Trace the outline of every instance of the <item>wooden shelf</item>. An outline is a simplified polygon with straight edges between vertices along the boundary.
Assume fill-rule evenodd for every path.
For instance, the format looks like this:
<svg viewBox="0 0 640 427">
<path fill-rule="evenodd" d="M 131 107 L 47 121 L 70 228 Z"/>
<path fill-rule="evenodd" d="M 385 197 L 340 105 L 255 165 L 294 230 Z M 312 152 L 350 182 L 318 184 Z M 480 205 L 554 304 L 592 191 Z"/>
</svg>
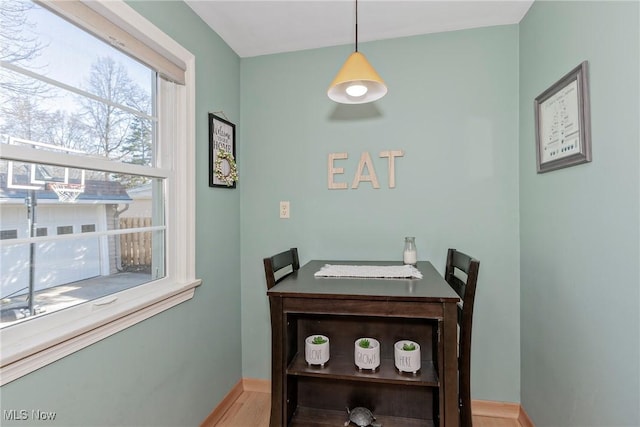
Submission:
<svg viewBox="0 0 640 427">
<path fill-rule="evenodd" d="M 330 379 L 337 379 L 353 381 L 364 381 L 368 382 L 420 386 L 439 387 L 439 383 L 436 370 L 431 361 L 421 361 L 421 368 L 416 374 L 410 373 L 400 373 L 395 367 L 393 359 L 382 359 L 380 367 L 374 371 L 366 370 L 360 371 L 355 365 L 352 357 L 331 356 L 330 360 L 324 367 L 316 366 L 309 366 L 306 362 L 303 354 L 299 352 L 295 356 L 287 369 L 287 375 L 314 377 Z"/>
<path fill-rule="evenodd" d="M 328 427 L 343 426 L 346 421 L 348 416 L 346 410 L 342 411 L 325 410 L 298 406 L 296 411 L 289 425 L 291 427 Z M 385 416 L 381 415 L 376 415 L 376 422 L 381 424 L 384 427 L 434 427 L 433 421 L 429 420 L 422 420 L 409 418 Z M 355 425 L 352 422 L 351 426 Z"/>
<path fill-rule="evenodd" d="M 320 280 L 314 275 L 327 261 L 316 259 L 285 278 L 268 291 L 271 314 L 272 346 L 272 401 L 270 427 L 314 427 L 343 426 L 348 417 L 346 407 L 370 407 L 383 427 L 459 427 L 458 407 L 456 390 L 457 378 L 456 323 L 458 296 L 429 262 L 417 263 L 424 278 L 413 280 L 380 280 L 365 278 L 341 278 Z M 394 343 L 404 339 L 418 342 L 421 352 L 421 369 L 415 374 L 396 371 L 394 360 Z M 355 341 L 361 337 L 373 337 L 381 343 L 380 354 L 381 365 L 374 371 L 358 369 L 354 362 Z M 304 357 L 305 339 L 313 335 L 324 335 L 330 338 L 331 349 L 330 358 L 324 367 L 307 365 Z M 383 260 L 368 265 L 386 265 Z"/>
</svg>

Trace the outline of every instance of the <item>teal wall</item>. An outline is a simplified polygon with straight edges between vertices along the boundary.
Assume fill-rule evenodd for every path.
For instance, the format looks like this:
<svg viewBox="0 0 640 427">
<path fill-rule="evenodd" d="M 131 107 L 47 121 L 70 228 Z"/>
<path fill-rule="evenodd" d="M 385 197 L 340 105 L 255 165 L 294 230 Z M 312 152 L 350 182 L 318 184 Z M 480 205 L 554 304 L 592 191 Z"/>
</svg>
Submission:
<svg viewBox="0 0 640 427">
<path fill-rule="evenodd" d="M 240 305 L 240 248 L 239 191 L 208 188 L 208 133 L 207 112 L 223 110 L 230 120 L 237 123 L 239 119 L 240 58 L 182 2 L 134 2 L 129 4 L 193 53 L 196 57 L 196 156 L 196 275 L 204 280 L 193 299 L 6 385 L 1 389 L 2 409 L 39 409 L 58 412 L 55 422 L 44 422 L 49 426 L 194 426 L 199 424 L 241 378 Z M 24 421 L 8 422 L 2 420 L 1 425 L 26 425 Z"/>
<path fill-rule="evenodd" d="M 11 383 L 1 388 L 2 408 L 36 408 L 59 413 L 52 426 L 153 426 L 198 425 L 240 378 L 270 378 L 270 326 L 261 258 L 296 245 L 303 263 L 313 258 L 400 259 L 404 235 L 416 235 L 420 259 L 430 260 L 442 272 L 448 246 L 467 251 L 482 260 L 474 323 L 472 397 L 478 399 L 521 402 L 537 426 L 640 426 L 639 398 L 639 196 L 639 13 L 638 2 L 536 2 L 521 24 L 421 36 L 361 44 L 361 49 L 388 83 L 391 92 L 377 103 L 359 106 L 338 106 L 325 97 L 326 87 L 353 47 L 347 46 L 241 59 L 182 2 L 129 2 L 132 6 L 196 55 L 197 101 L 196 270 L 203 283 L 195 298 Z M 584 59 L 590 60 L 593 163 L 541 175 L 535 173 L 532 101 L 539 93 Z M 240 180 L 236 191 L 207 187 L 207 111 L 221 111 L 237 125 Z M 364 181 L 359 189 L 327 190 L 327 154 L 347 151 L 349 160 L 336 162 L 346 170 L 336 181 L 352 183 L 361 152 L 370 152 L 382 188 L 375 190 Z M 396 189 L 389 189 L 386 162 L 377 153 L 390 149 L 404 149 L 405 156 L 396 160 Z M 278 219 L 278 201 L 291 200 L 291 220 Z"/>
<path fill-rule="evenodd" d="M 639 217 L 639 117 L 640 41 L 639 2 L 544 2 L 536 1 L 520 26 L 520 163 L 522 404 L 537 426 L 640 426 L 640 372 Z M 535 170 L 533 99 L 584 59 L 589 61 L 593 158 L 591 163 L 540 175 Z"/>
<path fill-rule="evenodd" d="M 388 84 L 389 95 L 372 104 L 346 106 L 333 103 L 326 95 L 327 86 L 354 46 L 345 46 L 242 59 L 241 68 L 241 187 L 243 377 L 270 378 L 270 325 L 262 258 L 290 247 L 298 246 L 302 264 L 311 259 L 355 259 L 400 260 L 405 236 L 415 236 L 420 260 L 430 260 L 442 273 L 448 246 L 467 251 L 481 260 L 474 326 L 472 394 L 475 398 L 518 402 L 520 398 L 518 172 L 518 27 L 513 25 L 398 39 L 361 44 L 360 48 Z M 335 162 L 346 170 L 336 181 L 352 183 L 361 153 L 369 151 L 382 188 L 375 190 L 365 181 L 358 189 L 336 190 L 327 189 L 327 155 L 333 152 L 348 152 L 349 160 Z M 388 189 L 387 161 L 378 157 L 380 150 L 403 149 L 406 156 L 396 159 L 396 189 Z M 278 219 L 279 200 L 291 201 L 291 220 Z"/>
</svg>

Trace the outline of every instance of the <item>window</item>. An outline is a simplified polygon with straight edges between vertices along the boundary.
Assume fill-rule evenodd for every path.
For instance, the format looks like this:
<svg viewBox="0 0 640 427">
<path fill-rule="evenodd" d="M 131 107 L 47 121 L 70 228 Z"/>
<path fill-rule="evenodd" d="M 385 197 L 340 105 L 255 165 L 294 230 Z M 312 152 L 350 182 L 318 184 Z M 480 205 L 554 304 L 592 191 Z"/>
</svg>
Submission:
<svg viewBox="0 0 640 427">
<path fill-rule="evenodd" d="M 0 240 L 13 239 L 17 239 L 17 230 L 15 229 L 13 230 L 4 230 L 0 231 Z"/>
<path fill-rule="evenodd" d="M 95 224 L 83 224 L 81 227 L 81 232 L 84 233 L 91 232 L 95 232 L 96 230 Z"/>
<path fill-rule="evenodd" d="M 58 235 L 73 234 L 73 226 L 58 226 L 57 229 L 57 233 Z M 38 262 L 36 259 L 36 263 Z"/>
<path fill-rule="evenodd" d="M 3 51 L 0 73 L 0 101 L 5 108 L 0 124 L 0 226 L 17 225 L 14 236 L 0 238 L 2 317 L 0 332 L 3 347 L 0 376 L 5 383 L 192 297 L 199 282 L 195 277 L 194 254 L 194 117 L 193 56 L 121 1 L 31 3 L 25 0 L 0 1 Z M 135 203 L 146 203 L 149 216 L 135 222 L 123 215 Z M 73 282 L 75 300 L 65 293 Z M 92 289 L 91 296 L 81 296 L 83 286 Z M 51 236 L 39 221 L 54 227 Z M 134 201 L 129 195 L 130 191 L 138 195 Z"/>
</svg>

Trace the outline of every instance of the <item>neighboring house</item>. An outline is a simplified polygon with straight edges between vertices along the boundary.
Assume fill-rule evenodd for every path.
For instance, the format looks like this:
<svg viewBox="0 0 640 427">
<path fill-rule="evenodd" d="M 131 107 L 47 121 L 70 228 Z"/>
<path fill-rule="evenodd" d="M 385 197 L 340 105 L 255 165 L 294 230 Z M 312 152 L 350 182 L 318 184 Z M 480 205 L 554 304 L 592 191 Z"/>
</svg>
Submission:
<svg viewBox="0 0 640 427">
<path fill-rule="evenodd" d="M 127 209 L 122 211 L 120 215 L 121 218 L 152 218 L 152 193 L 151 182 L 126 190 L 129 196 L 133 201 L 133 202 L 129 204 Z"/>
<path fill-rule="evenodd" d="M 60 203 L 54 191 L 47 189 L 37 191 L 36 236 L 47 236 L 105 231 L 119 228 L 119 213 L 133 201 L 120 183 L 111 181 L 86 180 L 84 190 L 74 203 Z M 71 239 L 47 240 L 35 244 L 34 258 L 38 259 L 34 273 L 35 290 L 40 290 L 97 276 L 115 274 L 119 266 L 117 240 L 114 235 Z M 0 173 L 0 214 L 2 221 L 1 240 L 29 238 L 29 227 L 28 210 L 25 202 L 31 190 L 7 188 L 7 173 Z M 29 243 L 13 245 L 3 245 L 1 250 L 2 258 L 0 262 L 1 278 L 1 298 L 27 293 L 29 283 Z M 28 178 L 15 176 L 16 181 Z"/>
</svg>

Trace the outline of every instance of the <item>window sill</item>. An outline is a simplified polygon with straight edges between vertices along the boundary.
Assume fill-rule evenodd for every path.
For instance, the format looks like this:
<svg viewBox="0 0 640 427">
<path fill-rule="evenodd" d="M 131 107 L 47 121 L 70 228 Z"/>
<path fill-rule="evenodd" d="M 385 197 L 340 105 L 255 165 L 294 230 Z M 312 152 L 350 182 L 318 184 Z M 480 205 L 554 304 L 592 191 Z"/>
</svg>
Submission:
<svg viewBox="0 0 640 427">
<path fill-rule="evenodd" d="M 195 292 L 195 288 L 201 284 L 201 279 L 196 279 L 183 284 L 157 283 L 153 292 L 147 292 L 146 297 L 134 298 L 114 307 L 109 307 L 109 299 L 113 300 L 115 294 L 68 309 L 92 313 L 84 317 L 83 321 L 72 321 L 65 311 L 29 320 L 34 323 L 34 329 L 41 332 L 32 336 L 21 334 L 17 336 L 16 331 L 24 331 L 19 328 L 8 327 L 0 332 L 0 341 L 2 345 L 2 352 L 0 370 L 0 386 L 10 382 L 79 350 L 192 298 Z M 136 290 L 141 292 L 146 287 L 155 283 L 151 283 L 139 286 Z M 50 323 L 46 329 L 42 329 L 43 322 Z M 43 334 L 43 330 L 50 331 Z"/>
</svg>

